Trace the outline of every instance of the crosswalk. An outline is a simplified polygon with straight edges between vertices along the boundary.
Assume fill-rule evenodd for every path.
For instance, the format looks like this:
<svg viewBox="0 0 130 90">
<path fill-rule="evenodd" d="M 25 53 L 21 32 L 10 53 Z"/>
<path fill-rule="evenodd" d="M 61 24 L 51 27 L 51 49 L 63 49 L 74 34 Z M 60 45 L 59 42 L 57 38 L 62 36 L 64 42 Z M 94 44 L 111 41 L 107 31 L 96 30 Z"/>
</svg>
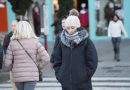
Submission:
<svg viewBox="0 0 130 90">
<path fill-rule="evenodd" d="M 128 77 L 122 78 L 124 77 L 94 77 L 93 79 L 92 77 L 93 90 L 130 90 L 130 78 Z M 58 83 L 58 82 L 55 78 L 51 77 L 47 78 L 49 77 L 47 77 L 43 79 L 45 81 L 41 82 L 38 82 L 36 86 L 35 90 L 62 90 L 61 87 L 60 83 Z M 9 80 L 8 82 L 1 84 L 0 85 L 0 90 L 12 90 L 12 87 Z"/>
</svg>

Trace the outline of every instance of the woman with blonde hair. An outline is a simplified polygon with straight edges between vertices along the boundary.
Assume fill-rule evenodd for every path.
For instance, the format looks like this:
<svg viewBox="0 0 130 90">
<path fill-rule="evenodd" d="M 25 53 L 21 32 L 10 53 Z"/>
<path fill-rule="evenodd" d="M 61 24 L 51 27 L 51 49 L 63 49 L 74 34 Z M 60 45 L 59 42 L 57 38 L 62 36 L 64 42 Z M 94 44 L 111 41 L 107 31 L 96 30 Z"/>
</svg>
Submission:
<svg viewBox="0 0 130 90">
<path fill-rule="evenodd" d="M 37 39 L 37 38 L 34 33 L 29 23 L 25 21 L 20 21 L 17 25 L 12 37 L 11 36 L 11 41 L 8 47 L 7 52 L 5 58 L 5 65 L 8 69 L 12 70 L 12 74 L 13 80 L 15 83 L 18 90 L 34 90 L 36 83 L 39 79 L 39 68 L 42 69 L 48 63 L 50 58 L 47 52 Z"/>
</svg>

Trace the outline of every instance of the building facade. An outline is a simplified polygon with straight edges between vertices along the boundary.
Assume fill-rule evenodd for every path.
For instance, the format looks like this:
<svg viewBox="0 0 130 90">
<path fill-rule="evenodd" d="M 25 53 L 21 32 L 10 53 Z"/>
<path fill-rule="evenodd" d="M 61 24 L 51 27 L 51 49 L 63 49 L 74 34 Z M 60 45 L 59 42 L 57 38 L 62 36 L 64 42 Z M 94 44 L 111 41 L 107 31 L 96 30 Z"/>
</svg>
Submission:
<svg viewBox="0 0 130 90">
<path fill-rule="evenodd" d="M 105 6 L 108 2 L 109 1 L 113 2 L 113 1 L 117 1 L 115 0 L 110 0 L 106 1 L 108 0 L 74 0 L 74 4 L 75 8 L 80 9 L 80 7 L 78 6 L 82 5 L 78 3 L 82 3 L 79 1 L 82 1 L 84 3 L 86 1 L 86 5 L 88 9 L 89 15 L 89 34 L 91 39 L 95 40 L 108 39 L 107 35 L 106 37 L 107 30 L 107 26 L 106 26 L 103 24 L 107 22 L 105 21 L 104 17 L 105 13 L 104 10 Z M 42 11 L 41 18 L 42 20 L 41 21 L 43 25 L 42 26 L 41 30 L 46 33 L 48 40 L 49 41 L 54 41 L 55 39 L 54 31 L 54 27 L 51 26 L 54 21 L 54 16 L 55 12 L 54 11 L 54 5 L 57 5 L 58 4 L 58 0 L 44 0 L 44 1 L 44 5 L 43 3 L 40 7 L 42 8 L 41 11 Z M 126 30 L 128 34 L 128 38 L 130 38 L 130 24 L 129 26 L 130 20 L 130 11 L 129 13 L 130 4 L 129 6 L 130 0 L 121 0 L 121 3 L 124 17 L 123 18 L 123 22 Z M 8 22 L 6 26 L 4 27 L 8 29 L 7 31 L 10 31 L 10 24 L 13 19 L 15 19 L 15 16 L 11 9 L 11 6 L 7 1 L 6 4 L 7 10 L 6 8 L 7 15 L 7 19 L 4 19 Z M 43 0 L 42 0 L 35 0 L 40 2 L 39 3 Z M 109 5 L 112 7 L 112 4 Z M 2 16 L 0 14 L 0 16 L 1 18 Z M 2 22 L 0 19 L 0 23 Z M 55 8 L 59 8 L 57 7 L 55 7 Z M 2 32 L 1 29 L 0 32 Z M 0 12 L 1 13 L 1 10 Z M 104 27 L 101 27 L 102 26 Z"/>
</svg>

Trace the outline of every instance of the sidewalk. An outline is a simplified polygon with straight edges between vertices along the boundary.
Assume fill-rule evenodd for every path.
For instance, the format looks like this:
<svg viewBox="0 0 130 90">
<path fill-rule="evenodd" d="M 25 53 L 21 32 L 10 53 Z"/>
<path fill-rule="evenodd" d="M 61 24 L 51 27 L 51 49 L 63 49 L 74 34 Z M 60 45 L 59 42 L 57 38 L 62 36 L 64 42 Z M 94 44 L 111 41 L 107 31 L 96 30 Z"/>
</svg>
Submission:
<svg viewBox="0 0 130 90">
<path fill-rule="evenodd" d="M 112 45 L 110 40 L 108 41 L 98 41 L 94 42 L 96 46 L 99 58 L 99 62 L 97 70 L 94 76 L 97 77 L 130 77 L 130 50 L 129 52 L 130 48 L 130 40 L 122 40 L 120 48 L 120 57 L 121 61 L 119 62 L 115 61 L 114 59 L 114 55 Z"/>
<path fill-rule="evenodd" d="M 122 40 L 120 48 L 120 55 L 121 53 L 120 57 L 121 61 L 119 62 L 118 62 L 114 60 L 114 56 L 111 40 L 107 40 L 93 41 L 96 47 L 98 54 L 99 61 L 98 66 L 98 67 L 95 74 L 94 73 L 94 77 L 130 77 L 130 45 L 129 47 L 130 43 L 130 39 L 125 40 L 127 39 L 123 40 Z M 49 77 L 47 76 L 54 77 L 54 73 L 53 70 L 48 68 L 49 66 L 44 70 L 44 76 Z M 49 53 L 53 52 L 52 51 L 53 45 L 55 43 L 49 43 L 48 50 L 49 48 Z"/>
</svg>

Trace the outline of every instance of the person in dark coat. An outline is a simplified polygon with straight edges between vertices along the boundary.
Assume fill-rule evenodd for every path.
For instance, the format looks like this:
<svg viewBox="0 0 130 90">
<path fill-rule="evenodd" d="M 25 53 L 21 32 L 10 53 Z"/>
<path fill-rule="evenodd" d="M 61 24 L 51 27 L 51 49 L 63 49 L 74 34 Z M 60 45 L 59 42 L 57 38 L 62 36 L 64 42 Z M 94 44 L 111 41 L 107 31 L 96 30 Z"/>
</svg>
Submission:
<svg viewBox="0 0 130 90">
<path fill-rule="evenodd" d="M 104 8 L 104 17 L 106 20 L 107 22 L 106 23 L 107 27 L 109 23 L 112 18 L 112 17 L 115 13 L 114 8 L 114 3 L 110 1 L 108 1 Z"/>
<path fill-rule="evenodd" d="M 85 29 L 80 27 L 80 22 L 77 16 L 71 16 L 73 15 L 69 16 L 68 16 L 65 22 L 65 26 L 66 30 L 62 31 L 61 35 L 59 37 L 60 41 L 59 42 L 55 48 L 55 49 L 53 53 L 54 57 L 52 58 L 54 59 L 53 63 L 53 67 L 55 71 L 55 75 L 57 79 L 61 84 L 62 86 L 62 90 L 92 90 L 92 86 L 91 79 L 96 70 L 97 66 L 98 60 L 96 49 L 92 41 L 88 38 L 88 34 L 86 30 Z"/>
<path fill-rule="evenodd" d="M 11 23 L 11 32 L 10 32 L 6 35 L 4 39 L 3 46 L 4 54 L 6 54 L 7 49 L 10 43 L 12 35 L 13 35 L 14 30 L 16 30 L 16 26 L 18 22 L 16 21 L 18 20 L 13 20 Z M 16 87 L 13 81 L 12 80 L 12 72 L 10 72 L 10 78 L 13 90 L 16 90 Z"/>
<path fill-rule="evenodd" d="M 38 2 L 36 2 L 34 7 L 33 10 L 33 16 L 34 26 L 34 30 L 37 37 L 38 35 L 38 38 L 41 34 L 41 24 L 40 11 L 40 7 Z"/>
<path fill-rule="evenodd" d="M 6 35 L 5 36 L 3 44 L 4 54 L 6 54 L 7 49 L 10 42 L 10 38 L 12 37 L 13 33 L 16 28 L 17 22 L 16 20 L 13 20 L 11 24 L 11 30 L 13 30 Z"/>
<path fill-rule="evenodd" d="M 54 51 L 55 49 L 58 45 L 60 41 L 60 38 L 59 37 L 61 33 L 65 28 L 65 21 L 67 17 L 65 16 L 64 15 L 61 19 L 60 23 L 61 27 L 58 32 L 58 30 L 57 29 L 58 33 L 56 35 L 55 41 L 53 49 L 51 56 L 50 62 L 51 60 L 51 64 L 53 67 L 54 58 L 53 60 L 54 56 Z"/>
<path fill-rule="evenodd" d="M 59 35 L 62 31 L 64 29 L 64 25 L 66 17 L 67 16 L 63 16 L 59 19 L 57 18 L 51 26 L 52 28 L 54 25 L 55 29 L 54 32 L 55 36 Z"/>
</svg>

